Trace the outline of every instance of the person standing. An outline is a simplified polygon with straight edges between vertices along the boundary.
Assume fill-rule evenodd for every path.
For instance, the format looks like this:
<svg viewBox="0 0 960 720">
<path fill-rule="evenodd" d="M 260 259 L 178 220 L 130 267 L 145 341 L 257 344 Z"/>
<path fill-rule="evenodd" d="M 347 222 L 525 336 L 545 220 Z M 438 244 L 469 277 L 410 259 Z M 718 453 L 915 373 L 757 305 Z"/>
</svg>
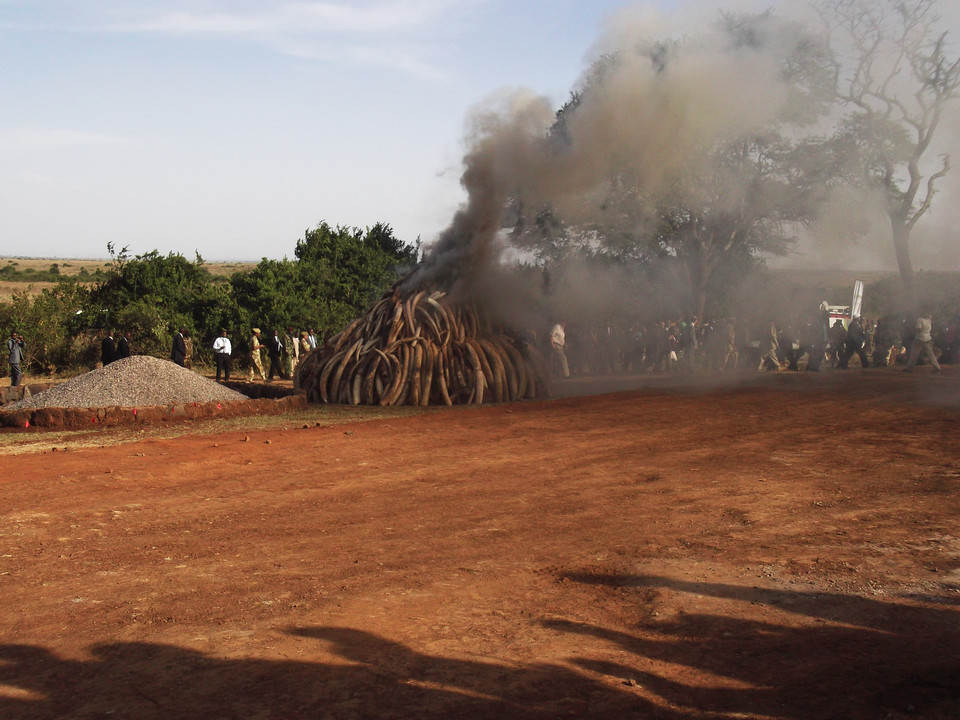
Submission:
<svg viewBox="0 0 960 720">
<path fill-rule="evenodd" d="M 915 321 L 915 334 L 911 345 L 909 357 L 905 371 L 910 373 L 916 364 L 921 351 L 934 367 L 933 372 L 939 372 L 941 368 L 933 351 L 932 332 L 932 321 L 929 313 L 922 313 Z"/>
<path fill-rule="evenodd" d="M 300 360 L 299 367 L 303 366 L 307 358 L 313 350 L 310 345 L 309 338 L 309 334 L 306 330 L 300 333 L 300 337 L 297 341 L 299 345 L 299 356 Z M 293 385 L 294 389 L 300 389 L 299 378 L 299 373 L 294 372 L 292 376 Z"/>
<path fill-rule="evenodd" d="M 721 341 L 723 345 L 723 356 L 720 365 L 721 372 L 730 369 L 734 369 L 738 366 L 739 354 L 737 345 L 736 328 L 734 323 L 730 321 L 726 321 L 723 327 Z"/>
<path fill-rule="evenodd" d="M 187 355 L 187 348 L 185 339 L 186 335 L 186 329 L 181 327 L 178 332 L 174 337 L 171 352 L 171 360 L 181 367 L 185 367 L 185 362 Z"/>
<path fill-rule="evenodd" d="M 184 338 L 185 354 L 183 366 L 188 369 L 192 369 L 193 348 L 192 341 L 192 336 L 189 330 L 184 330 L 183 333 Z"/>
<path fill-rule="evenodd" d="M 551 330 L 550 337 L 550 343 L 552 351 L 553 364 L 552 364 L 554 375 L 559 375 L 565 379 L 570 378 L 570 372 L 565 350 L 565 322 L 562 321 L 555 324 Z"/>
<path fill-rule="evenodd" d="M 253 382 L 255 374 L 259 374 L 260 378 L 265 381 L 266 377 L 262 362 L 262 351 L 264 346 L 260 339 L 261 329 L 256 327 L 252 329 L 253 334 L 250 341 L 250 356 L 249 381 Z"/>
<path fill-rule="evenodd" d="M 317 349 L 318 344 L 314 329 L 310 327 L 308 334 L 308 339 L 310 350 L 312 351 Z"/>
<path fill-rule="evenodd" d="M 681 324 L 680 336 L 679 340 L 683 351 L 684 365 L 689 372 L 696 372 L 696 357 L 699 346 L 699 341 L 698 334 L 700 329 L 698 325 L 698 317 L 692 316 L 687 322 Z"/>
<path fill-rule="evenodd" d="M 102 339 L 101 346 L 101 364 L 105 367 L 117 359 L 115 342 L 113 330 L 108 330 L 106 336 Z"/>
<path fill-rule="evenodd" d="M 222 329 L 220 335 L 214 340 L 213 347 L 216 366 L 216 381 L 220 383 L 222 374 L 225 382 L 229 382 L 230 376 L 230 368 L 232 352 L 231 342 L 227 336 L 227 329 Z"/>
<path fill-rule="evenodd" d="M 299 336 L 295 332 L 292 326 L 288 326 L 284 339 L 286 355 L 286 370 L 289 377 L 293 377 L 300 358 L 300 347 Z"/>
<path fill-rule="evenodd" d="M 19 335 L 16 331 L 12 331 L 10 337 L 7 342 L 8 360 L 10 367 L 11 386 L 16 387 L 20 385 L 23 373 L 22 372 L 21 365 L 24 355 L 25 343 L 22 335 Z"/>
<path fill-rule="evenodd" d="M 131 333 L 127 329 L 120 337 L 116 345 L 116 359 L 118 360 L 130 357 L 131 352 L 130 347 L 130 337 Z"/>
<path fill-rule="evenodd" d="M 270 363 L 270 367 L 267 380 L 271 382 L 276 374 L 282 379 L 287 379 L 282 363 L 282 357 L 284 353 L 284 344 L 280 338 L 277 330 L 273 330 L 272 336 L 268 339 L 267 346 L 267 350 Z"/>
</svg>

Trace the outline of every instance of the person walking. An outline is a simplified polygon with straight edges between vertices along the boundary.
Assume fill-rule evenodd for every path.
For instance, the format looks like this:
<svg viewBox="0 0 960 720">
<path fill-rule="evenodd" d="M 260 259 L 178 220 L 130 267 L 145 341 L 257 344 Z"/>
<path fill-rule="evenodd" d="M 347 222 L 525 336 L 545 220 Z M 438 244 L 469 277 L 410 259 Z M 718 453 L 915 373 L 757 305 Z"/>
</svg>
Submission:
<svg viewBox="0 0 960 720">
<path fill-rule="evenodd" d="M 550 342 L 553 360 L 552 367 L 554 375 L 559 375 L 565 379 L 570 378 L 570 372 L 565 350 L 566 341 L 565 340 L 565 322 L 562 321 L 555 324 L 551 330 L 550 337 Z"/>
<path fill-rule="evenodd" d="M 905 372 L 911 372 L 916 364 L 921 351 L 934 367 L 933 372 L 939 372 L 941 368 L 933 350 L 932 333 L 932 321 L 929 313 L 923 313 L 916 319 L 915 326 L 916 331 L 912 342 Z"/>
<path fill-rule="evenodd" d="M 11 386 L 16 387 L 20 385 L 23 375 L 21 367 L 24 355 L 25 344 L 23 336 L 12 330 L 10 338 L 7 340 L 8 360 L 10 367 Z"/>
<path fill-rule="evenodd" d="M 860 360 L 862 368 L 869 368 L 869 360 L 867 352 L 865 348 L 865 333 L 859 317 L 853 317 L 848 326 L 846 340 L 839 357 L 838 367 L 841 369 L 847 369 L 850 358 L 856 353 Z"/>
<path fill-rule="evenodd" d="M 288 326 L 284 339 L 286 360 L 285 367 L 288 377 L 293 377 L 297 367 L 300 357 L 300 347 L 299 336 L 294 330 L 292 326 Z"/>
<path fill-rule="evenodd" d="M 765 350 L 761 347 L 762 351 L 758 367 L 758 371 L 763 372 L 767 367 L 778 372 L 783 371 L 779 356 L 779 332 L 776 323 L 771 323 L 769 335 L 765 342 Z"/>
<path fill-rule="evenodd" d="M 193 347 L 192 335 L 189 330 L 184 330 L 183 333 L 184 338 L 185 354 L 183 366 L 188 369 L 192 369 Z"/>
<path fill-rule="evenodd" d="M 174 337 L 171 352 L 171 360 L 181 367 L 185 367 L 185 362 L 187 355 L 187 348 L 185 339 L 187 331 L 182 326 Z"/>
<path fill-rule="evenodd" d="M 273 330 L 272 336 L 267 340 L 267 350 L 270 363 L 270 367 L 267 380 L 271 383 L 275 375 L 279 375 L 280 379 L 288 379 L 284 370 L 282 360 L 285 351 L 284 344 L 280 338 L 278 330 Z"/>
<path fill-rule="evenodd" d="M 221 382 L 221 374 L 225 382 L 229 382 L 232 351 L 231 343 L 227 335 L 227 329 L 222 329 L 220 335 L 214 340 L 213 349 L 216 366 L 216 382 Z"/>
<path fill-rule="evenodd" d="M 130 341 L 131 332 L 127 329 L 120 337 L 116 345 L 116 360 L 127 358 L 131 356 Z"/>
<path fill-rule="evenodd" d="M 308 356 L 313 352 L 309 339 L 309 333 L 306 331 L 301 331 L 300 337 L 297 341 L 299 345 L 299 357 L 300 361 L 297 368 L 302 367 L 306 361 Z M 299 372 L 293 372 L 292 377 L 293 385 L 294 389 L 300 389 L 299 376 Z"/>
<path fill-rule="evenodd" d="M 249 381 L 253 382 L 255 374 L 259 374 L 261 380 L 266 380 L 266 375 L 264 371 L 262 360 L 262 351 L 264 346 L 260 339 L 261 329 L 256 327 L 252 329 L 253 334 L 250 341 L 250 354 Z"/>
<path fill-rule="evenodd" d="M 845 328 L 841 319 L 837 318 L 832 326 L 829 327 L 827 352 L 829 355 L 832 367 L 836 368 L 840 367 L 840 359 L 846 343 L 847 337 L 847 329 Z"/>
<path fill-rule="evenodd" d="M 117 359 L 116 351 L 116 347 L 113 330 L 108 330 L 106 336 L 102 339 L 101 346 L 101 364 L 105 367 Z"/>
</svg>

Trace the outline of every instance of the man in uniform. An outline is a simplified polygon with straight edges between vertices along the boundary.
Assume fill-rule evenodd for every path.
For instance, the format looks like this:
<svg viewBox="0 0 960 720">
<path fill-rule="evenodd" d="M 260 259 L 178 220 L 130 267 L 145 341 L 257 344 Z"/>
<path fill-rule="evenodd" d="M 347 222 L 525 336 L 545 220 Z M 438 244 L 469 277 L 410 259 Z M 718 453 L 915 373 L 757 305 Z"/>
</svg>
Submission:
<svg viewBox="0 0 960 720">
<path fill-rule="evenodd" d="M 550 341 L 553 361 L 552 366 L 555 375 L 559 375 L 565 379 L 570 377 L 570 372 L 568 363 L 565 352 L 565 323 L 561 321 L 555 324 L 552 329 L 550 335 Z"/>
<path fill-rule="evenodd" d="M 289 377 L 293 377 L 300 358 L 300 347 L 299 336 L 294 330 L 292 326 L 288 326 L 284 340 L 287 360 L 286 365 L 286 369 Z"/>
<path fill-rule="evenodd" d="M 260 328 L 253 328 L 253 335 L 250 341 L 250 356 L 249 381 L 253 381 L 255 373 L 259 374 L 260 378 L 265 381 L 266 377 L 262 362 L 262 350 L 264 347 L 260 340 Z"/>
</svg>

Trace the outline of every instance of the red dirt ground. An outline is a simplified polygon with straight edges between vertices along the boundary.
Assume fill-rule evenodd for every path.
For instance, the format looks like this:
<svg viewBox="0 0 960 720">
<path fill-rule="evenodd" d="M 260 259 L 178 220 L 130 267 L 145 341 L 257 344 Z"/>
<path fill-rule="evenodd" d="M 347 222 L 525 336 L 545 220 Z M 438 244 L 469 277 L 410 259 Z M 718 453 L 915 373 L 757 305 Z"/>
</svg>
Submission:
<svg viewBox="0 0 960 720">
<path fill-rule="evenodd" d="M 5 718 L 764 718 L 960 718 L 960 372 L 950 367 L 939 375 L 878 370 L 755 377 L 740 387 L 701 387 L 687 381 L 629 380 L 640 389 L 604 395 L 449 410 L 350 424 L 196 434 L 124 444 L 21 452 L 0 457 L 0 717 Z M 576 380 L 559 389 L 573 395 L 611 389 L 614 385 Z"/>
</svg>

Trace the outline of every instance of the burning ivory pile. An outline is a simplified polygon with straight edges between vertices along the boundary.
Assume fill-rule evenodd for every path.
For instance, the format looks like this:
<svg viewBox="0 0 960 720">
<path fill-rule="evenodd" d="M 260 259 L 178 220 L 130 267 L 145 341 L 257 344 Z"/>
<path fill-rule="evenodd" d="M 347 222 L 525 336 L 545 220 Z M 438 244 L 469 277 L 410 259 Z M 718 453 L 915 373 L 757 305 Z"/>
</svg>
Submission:
<svg viewBox="0 0 960 720">
<path fill-rule="evenodd" d="M 546 394 L 544 362 L 539 353 L 529 345 L 520 346 L 510 337 L 493 329 L 473 306 L 450 303 L 443 292 L 421 291 L 403 296 L 395 288 L 383 296 L 366 315 L 356 319 L 310 356 L 299 370 L 299 382 L 311 402 L 377 405 L 481 404 L 486 398 L 500 402 L 540 396 Z"/>
</svg>

